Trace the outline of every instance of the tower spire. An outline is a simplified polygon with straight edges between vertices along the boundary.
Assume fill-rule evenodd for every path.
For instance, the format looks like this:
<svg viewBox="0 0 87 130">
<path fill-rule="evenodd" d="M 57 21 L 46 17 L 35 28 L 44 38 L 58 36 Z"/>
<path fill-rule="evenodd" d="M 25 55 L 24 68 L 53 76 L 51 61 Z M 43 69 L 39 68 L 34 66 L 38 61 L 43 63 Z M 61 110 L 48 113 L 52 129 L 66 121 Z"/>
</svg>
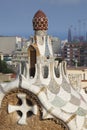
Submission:
<svg viewBox="0 0 87 130">
<path fill-rule="evenodd" d="M 68 33 L 68 42 L 71 42 L 72 40 L 71 32 L 71 28 L 69 28 Z"/>
</svg>

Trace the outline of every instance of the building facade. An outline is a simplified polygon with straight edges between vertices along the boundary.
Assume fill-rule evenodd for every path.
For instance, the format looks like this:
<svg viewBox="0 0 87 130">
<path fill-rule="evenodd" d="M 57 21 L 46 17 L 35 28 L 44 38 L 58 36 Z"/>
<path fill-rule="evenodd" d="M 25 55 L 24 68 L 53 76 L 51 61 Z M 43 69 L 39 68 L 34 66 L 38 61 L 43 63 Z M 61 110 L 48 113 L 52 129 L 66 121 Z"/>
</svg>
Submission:
<svg viewBox="0 0 87 130">
<path fill-rule="evenodd" d="M 73 43 L 67 43 L 65 44 L 62 52 L 63 52 L 63 60 L 64 58 L 67 62 L 69 66 L 87 66 L 87 43 L 81 42 L 83 43 L 79 42 L 75 43 L 71 42 Z"/>
<path fill-rule="evenodd" d="M 3 60 L 4 58 L 2 53 L 0 53 L 0 60 Z"/>
<path fill-rule="evenodd" d="M 21 46 L 22 40 L 22 38 L 21 37 L 11 36 L 0 36 L 0 52 L 2 52 L 4 56 L 5 55 L 11 55 L 15 50 L 20 49 L 21 49 L 22 45 Z"/>
</svg>

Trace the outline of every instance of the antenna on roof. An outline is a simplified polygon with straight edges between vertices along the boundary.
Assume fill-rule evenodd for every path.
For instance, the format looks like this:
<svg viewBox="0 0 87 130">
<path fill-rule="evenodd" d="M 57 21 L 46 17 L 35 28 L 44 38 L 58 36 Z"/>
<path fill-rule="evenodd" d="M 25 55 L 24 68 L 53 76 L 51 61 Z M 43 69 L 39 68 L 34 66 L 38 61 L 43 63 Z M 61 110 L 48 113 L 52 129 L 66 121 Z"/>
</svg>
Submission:
<svg viewBox="0 0 87 130">
<path fill-rule="evenodd" d="M 79 37 L 81 36 L 81 20 L 78 20 L 78 25 Z"/>
<path fill-rule="evenodd" d="M 83 29 L 84 41 L 86 40 L 86 29 L 85 31 L 86 27 L 86 24 L 84 20 L 83 25 Z"/>
</svg>

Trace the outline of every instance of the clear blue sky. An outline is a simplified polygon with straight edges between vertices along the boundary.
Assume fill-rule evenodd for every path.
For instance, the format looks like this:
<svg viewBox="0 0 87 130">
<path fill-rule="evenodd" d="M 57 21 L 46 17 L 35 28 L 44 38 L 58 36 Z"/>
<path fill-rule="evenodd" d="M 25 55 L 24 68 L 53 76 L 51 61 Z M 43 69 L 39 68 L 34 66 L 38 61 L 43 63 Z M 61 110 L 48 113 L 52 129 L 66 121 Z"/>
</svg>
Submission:
<svg viewBox="0 0 87 130">
<path fill-rule="evenodd" d="M 76 26 L 77 32 L 78 34 L 78 20 L 81 20 L 81 23 L 82 25 L 85 21 L 85 29 L 83 30 L 87 31 L 87 0 L 0 0 L 0 35 L 14 35 L 25 36 L 29 36 L 32 34 L 34 34 L 32 26 L 32 19 L 35 13 L 40 9 L 40 10 L 44 11 L 47 16 L 49 21 L 49 25 L 48 34 L 51 35 L 58 36 L 63 38 L 68 35 L 67 34 L 68 29 L 72 24 L 73 26 L 73 31 Z M 83 29 L 83 27 L 80 28 Z"/>
</svg>

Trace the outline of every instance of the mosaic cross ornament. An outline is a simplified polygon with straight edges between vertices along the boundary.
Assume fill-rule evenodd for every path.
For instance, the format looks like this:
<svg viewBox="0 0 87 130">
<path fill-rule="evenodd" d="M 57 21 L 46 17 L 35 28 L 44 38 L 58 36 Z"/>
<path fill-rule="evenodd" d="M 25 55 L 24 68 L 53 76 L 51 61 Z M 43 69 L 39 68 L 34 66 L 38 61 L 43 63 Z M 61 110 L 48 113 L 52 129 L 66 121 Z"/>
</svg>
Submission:
<svg viewBox="0 0 87 130">
<path fill-rule="evenodd" d="M 17 94 L 18 98 L 20 98 L 22 102 L 23 103 L 19 106 L 14 105 L 16 106 L 12 105 L 9 104 L 8 107 L 8 113 L 11 113 L 15 111 L 21 111 L 22 113 L 22 117 L 19 119 L 18 124 L 25 125 L 27 124 L 26 120 L 27 116 L 27 112 L 32 111 L 30 112 L 34 112 L 32 113 L 36 115 L 37 113 L 37 106 L 35 105 L 31 106 L 27 105 L 26 100 L 26 94 Z"/>
</svg>

